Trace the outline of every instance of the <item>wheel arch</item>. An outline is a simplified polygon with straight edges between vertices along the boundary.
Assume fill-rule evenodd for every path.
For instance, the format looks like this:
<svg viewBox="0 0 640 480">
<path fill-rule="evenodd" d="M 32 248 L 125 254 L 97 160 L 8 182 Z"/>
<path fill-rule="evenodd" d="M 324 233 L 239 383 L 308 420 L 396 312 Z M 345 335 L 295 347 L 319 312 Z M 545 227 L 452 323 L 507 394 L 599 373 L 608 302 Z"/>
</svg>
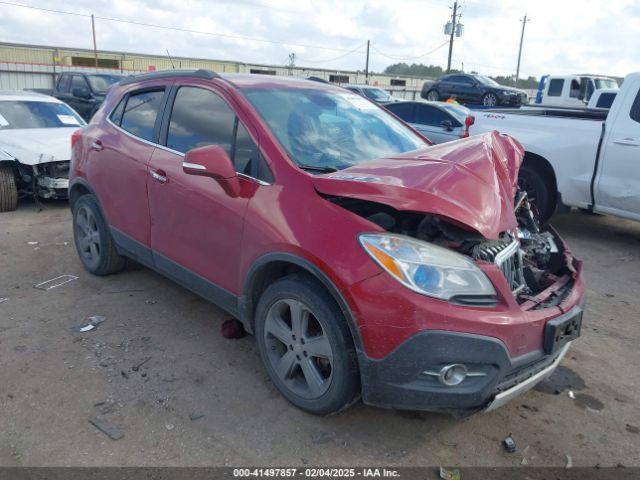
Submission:
<svg viewBox="0 0 640 480">
<path fill-rule="evenodd" d="M 283 252 L 266 254 L 255 261 L 250 268 L 245 278 L 242 294 L 239 300 L 239 308 L 240 318 L 246 329 L 252 332 L 254 331 L 256 306 L 261 295 L 272 282 L 294 273 L 304 273 L 309 275 L 319 282 L 328 292 L 337 304 L 346 319 L 358 355 L 364 352 L 362 341 L 352 312 L 346 300 L 340 291 L 325 272 L 308 260 L 294 254 Z"/>
<path fill-rule="evenodd" d="M 522 165 L 540 172 L 552 182 L 552 190 L 557 201 L 558 195 L 557 179 L 554 168 L 546 158 L 533 152 L 526 150 L 523 159 Z"/>
</svg>

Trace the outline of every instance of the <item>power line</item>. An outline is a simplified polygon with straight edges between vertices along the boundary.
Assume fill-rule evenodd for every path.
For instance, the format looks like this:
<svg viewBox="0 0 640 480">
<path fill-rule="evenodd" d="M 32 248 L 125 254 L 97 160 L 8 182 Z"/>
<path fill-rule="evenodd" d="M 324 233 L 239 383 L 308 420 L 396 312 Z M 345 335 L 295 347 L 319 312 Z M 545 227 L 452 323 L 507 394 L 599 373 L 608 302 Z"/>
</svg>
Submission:
<svg viewBox="0 0 640 480">
<path fill-rule="evenodd" d="M 273 40 L 262 38 L 202 31 L 167 25 L 161 25 L 122 19 L 111 17 L 105 17 L 96 15 L 95 18 L 101 20 L 154 28 L 204 35 L 240 40 L 250 41 L 285 46 L 294 46 L 322 50 L 347 52 L 351 53 L 350 49 L 338 47 L 332 47 Z M 90 18 L 91 14 L 86 14 L 46 8 L 11 2 L 4 1 L 0 1 L 0 4 L 25 8 L 53 13 L 78 16 L 83 17 Z"/>
<path fill-rule="evenodd" d="M 415 56 L 404 57 L 387 54 L 383 52 L 377 48 L 373 45 L 371 45 L 371 48 L 381 55 L 387 58 L 395 60 L 410 60 L 422 58 L 426 57 L 431 54 L 445 46 L 449 41 L 447 40 L 442 44 L 438 46 L 432 50 L 423 54 Z"/>
<path fill-rule="evenodd" d="M 346 52 L 346 53 L 336 57 L 327 59 L 319 60 L 310 60 L 303 58 L 299 58 L 301 61 L 311 63 L 322 63 L 329 62 L 341 59 L 352 54 L 357 52 L 358 51 L 364 46 L 366 45 L 366 42 L 363 42 L 363 43 L 357 46 L 357 47 L 350 51 Z"/>
</svg>

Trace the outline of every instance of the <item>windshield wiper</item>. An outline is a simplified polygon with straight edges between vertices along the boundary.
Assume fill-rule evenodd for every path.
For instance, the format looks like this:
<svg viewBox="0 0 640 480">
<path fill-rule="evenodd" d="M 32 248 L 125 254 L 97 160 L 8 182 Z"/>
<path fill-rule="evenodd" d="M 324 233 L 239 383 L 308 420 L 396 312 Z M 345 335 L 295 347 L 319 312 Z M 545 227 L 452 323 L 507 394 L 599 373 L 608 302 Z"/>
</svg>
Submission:
<svg viewBox="0 0 640 480">
<path fill-rule="evenodd" d="M 331 173 L 336 172 L 339 170 L 337 168 L 328 166 L 309 165 L 305 164 L 298 164 L 299 167 L 304 170 L 313 171 L 324 173 Z"/>
</svg>

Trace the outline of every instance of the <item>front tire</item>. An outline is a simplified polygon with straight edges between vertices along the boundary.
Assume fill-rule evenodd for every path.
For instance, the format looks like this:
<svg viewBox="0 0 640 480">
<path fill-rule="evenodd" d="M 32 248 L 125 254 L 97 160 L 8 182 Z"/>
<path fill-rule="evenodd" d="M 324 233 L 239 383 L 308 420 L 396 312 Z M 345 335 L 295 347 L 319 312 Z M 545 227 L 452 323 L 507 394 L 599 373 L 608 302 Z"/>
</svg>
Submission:
<svg viewBox="0 0 640 480">
<path fill-rule="evenodd" d="M 120 272 L 125 266 L 126 260 L 118 253 L 110 232 L 98 206 L 97 200 L 94 195 L 87 194 L 80 197 L 75 203 L 73 209 L 73 231 L 75 245 L 81 261 L 86 269 L 94 275 L 102 276 Z"/>
<path fill-rule="evenodd" d="M 485 94 L 484 94 L 482 98 L 482 102 L 483 106 L 491 107 L 499 105 L 498 104 L 498 99 L 496 95 L 496 94 L 489 92 Z"/>
<path fill-rule="evenodd" d="M 359 373 L 356 354 L 349 328 L 343 315 L 335 301 L 317 281 L 308 275 L 295 274 L 283 278 L 270 285 L 261 297 L 257 307 L 255 328 L 258 350 L 269 376 L 276 387 L 284 397 L 296 406 L 310 413 L 321 415 L 336 413 L 349 406 L 357 399 L 360 392 Z"/>
<path fill-rule="evenodd" d="M 427 92 L 426 99 L 430 101 L 439 101 L 440 97 L 440 96 L 437 90 L 431 90 Z"/>
<path fill-rule="evenodd" d="M 15 210 L 17 208 L 18 194 L 16 180 L 13 168 L 9 165 L 0 165 L 0 212 L 6 212 Z"/>
<path fill-rule="evenodd" d="M 520 169 L 518 183 L 520 189 L 526 191 L 529 199 L 538 211 L 541 223 L 547 222 L 555 212 L 557 203 L 556 199 L 556 195 L 552 187 L 552 183 L 545 174 L 524 164 Z"/>
</svg>

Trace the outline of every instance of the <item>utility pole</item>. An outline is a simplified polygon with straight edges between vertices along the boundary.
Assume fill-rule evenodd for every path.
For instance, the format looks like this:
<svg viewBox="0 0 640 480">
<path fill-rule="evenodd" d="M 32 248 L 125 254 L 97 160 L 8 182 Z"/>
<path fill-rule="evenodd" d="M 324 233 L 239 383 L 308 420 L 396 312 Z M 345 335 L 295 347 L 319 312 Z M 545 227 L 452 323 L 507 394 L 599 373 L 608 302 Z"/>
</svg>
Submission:
<svg viewBox="0 0 640 480">
<path fill-rule="evenodd" d="M 447 70 L 447 74 L 451 70 L 452 54 L 455 33 L 456 29 L 457 13 L 458 4 L 457 0 L 454 3 L 452 17 L 452 25 L 450 37 L 449 48 L 448 59 Z"/>
<path fill-rule="evenodd" d="M 527 15 L 525 14 L 523 19 L 519 20 L 522 22 L 522 28 L 518 55 L 517 68 L 515 80 L 517 87 L 517 82 L 519 78 L 520 67 L 521 61 L 521 56 L 524 36 L 526 23 L 532 19 L 527 19 Z"/>
<path fill-rule="evenodd" d="M 92 31 L 93 39 L 93 44 L 94 54 L 95 64 L 95 68 L 98 68 L 98 59 L 96 42 L 95 23 L 94 15 L 92 13 L 91 16 Z"/>
<path fill-rule="evenodd" d="M 365 84 L 369 85 L 368 84 L 369 70 L 369 58 L 370 44 L 370 40 L 367 40 L 366 56 L 365 75 Z"/>
</svg>

